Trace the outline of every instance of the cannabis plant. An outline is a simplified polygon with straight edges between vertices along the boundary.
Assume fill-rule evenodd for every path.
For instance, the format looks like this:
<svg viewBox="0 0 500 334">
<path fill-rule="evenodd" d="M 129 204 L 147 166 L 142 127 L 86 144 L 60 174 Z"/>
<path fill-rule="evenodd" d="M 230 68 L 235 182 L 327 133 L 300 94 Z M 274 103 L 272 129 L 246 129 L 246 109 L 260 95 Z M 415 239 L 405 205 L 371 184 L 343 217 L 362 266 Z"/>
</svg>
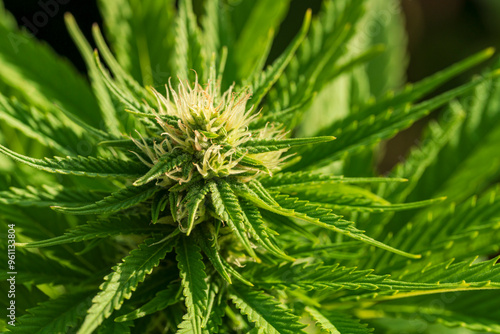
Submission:
<svg viewBox="0 0 500 334">
<path fill-rule="evenodd" d="M 88 68 L 88 83 L 70 65 L 16 24 L 12 17 L 2 10 L 0 29 L 0 96 L 1 142 L 0 215 L 3 234 L 2 253 L 8 256 L 2 267 L 2 306 L 8 315 L 1 320 L 5 330 L 15 333 L 367 333 L 445 333 L 446 327 L 500 333 L 500 268 L 498 264 L 500 202 L 494 182 L 499 180 L 500 94 L 495 67 L 460 86 L 428 98 L 437 87 L 492 57 L 494 51 L 487 49 L 421 81 L 401 88 L 405 63 L 405 38 L 396 1 L 366 0 L 325 1 L 318 12 L 307 11 L 296 34 L 279 56 L 273 56 L 284 42 L 274 37 L 289 7 L 289 1 L 162 1 L 100 0 L 106 37 L 95 24 L 92 41 L 86 38 L 71 15 L 66 13 L 66 25 Z M 375 168 L 386 147 L 384 141 L 436 109 L 440 109 L 408 156 L 384 176 Z"/>
</svg>

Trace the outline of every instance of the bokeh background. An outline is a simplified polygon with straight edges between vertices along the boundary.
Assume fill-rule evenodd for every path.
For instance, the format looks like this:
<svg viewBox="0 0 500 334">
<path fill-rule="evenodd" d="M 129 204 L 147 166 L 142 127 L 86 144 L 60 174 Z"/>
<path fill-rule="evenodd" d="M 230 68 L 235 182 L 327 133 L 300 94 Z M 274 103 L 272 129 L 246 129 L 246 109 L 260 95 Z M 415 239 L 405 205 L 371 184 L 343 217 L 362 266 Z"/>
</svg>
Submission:
<svg viewBox="0 0 500 334">
<path fill-rule="evenodd" d="M 500 0 L 401 0 L 401 7 L 404 13 L 405 23 L 408 38 L 406 47 L 408 55 L 408 66 L 406 72 L 406 81 L 415 82 L 463 58 L 489 46 L 500 47 Z M 71 12 L 75 17 L 83 32 L 87 34 L 88 40 L 92 40 L 90 35 L 91 25 L 95 22 L 101 25 L 102 21 L 95 1 L 57 0 L 60 8 L 53 13 L 42 8 L 48 0 L 4 0 L 5 8 L 15 15 L 19 25 L 24 26 L 33 33 L 36 38 L 47 42 L 61 55 L 70 59 L 82 73 L 86 73 L 83 61 L 67 32 L 64 22 L 64 12 Z M 283 50 L 298 30 L 305 11 L 310 7 L 316 13 L 321 5 L 321 0 L 292 0 L 289 12 L 279 30 L 277 41 L 270 54 L 270 61 Z M 385 172 L 404 157 L 409 147 L 415 143 L 427 119 L 424 119 L 388 142 L 385 157 L 379 162 L 378 171 Z M 472 75 L 479 72 L 479 67 L 465 74 L 440 89 L 448 89 L 465 81 Z M 51 16 L 44 25 L 32 26 L 33 20 L 42 20 L 37 15 L 41 10 L 46 12 Z M 242 0 L 227 0 L 235 2 Z"/>
</svg>

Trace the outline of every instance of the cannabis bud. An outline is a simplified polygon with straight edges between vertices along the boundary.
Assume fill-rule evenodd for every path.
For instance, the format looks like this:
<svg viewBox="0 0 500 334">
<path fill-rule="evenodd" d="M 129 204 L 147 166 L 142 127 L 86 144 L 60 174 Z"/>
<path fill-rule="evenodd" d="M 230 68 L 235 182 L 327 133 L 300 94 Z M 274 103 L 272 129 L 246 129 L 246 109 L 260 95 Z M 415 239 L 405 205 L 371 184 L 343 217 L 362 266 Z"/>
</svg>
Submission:
<svg viewBox="0 0 500 334">
<path fill-rule="evenodd" d="M 131 138 L 143 154 L 135 153 L 138 158 L 150 168 L 149 172 L 134 182 L 135 187 L 154 181 L 164 189 L 157 196 L 164 196 L 165 191 L 170 193 L 169 197 L 172 216 L 180 224 L 180 228 L 189 234 L 195 224 L 204 220 L 204 206 L 199 204 L 208 190 L 207 185 L 220 177 L 231 177 L 241 182 L 247 182 L 261 173 L 271 174 L 282 160 L 281 155 L 288 149 L 280 147 L 263 149 L 258 146 L 266 141 L 283 139 L 286 133 L 277 129 L 271 124 L 267 124 L 262 128 L 250 129 L 252 121 L 259 115 L 253 112 L 253 107 L 247 108 L 247 103 L 251 95 L 245 91 L 241 92 L 234 92 L 234 85 L 221 94 L 220 82 L 213 75 L 205 87 L 199 84 L 197 75 L 193 85 L 180 81 L 175 90 L 170 80 L 166 90 L 166 97 L 153 90 L 154 95 L 157 100 L 157 109 L 151 111 L 162 132 L 160 139 L 155 138 L 147 140 L 141 136 L 141 141 Z"/>
</svg>

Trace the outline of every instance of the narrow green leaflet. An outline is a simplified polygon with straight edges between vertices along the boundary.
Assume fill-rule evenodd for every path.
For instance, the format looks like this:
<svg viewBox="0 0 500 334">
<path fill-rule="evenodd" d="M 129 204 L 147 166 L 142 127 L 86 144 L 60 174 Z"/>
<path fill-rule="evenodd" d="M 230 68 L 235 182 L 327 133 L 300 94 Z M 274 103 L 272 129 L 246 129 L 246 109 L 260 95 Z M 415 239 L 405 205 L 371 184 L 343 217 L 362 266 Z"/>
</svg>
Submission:
<svg viewBox="0 0 500 334">
<path fill-rule="evenodd" d="M 295 38 L 294 40 L 280 57 L 274 61 L 274 63 L 263 72 L 251 80 L 251 85 L 253 97 L 253 102 L 255 105 L 259 105 L 264 96 L 265 96 L 280 77 L 283 72 L 292 59 L 296 51 L 304 39 L 309 29 L 311 18 L 311 11 L 307 11 L 301 30 Z"/>
<path fill-rule="evenodd" d="M 272 254 L 280 258 L 282 258 L 288 261 L 293 261 L 294 259 L 286 254 L 282 249 L 280 249 L 274 237 L 274 236 L 279 234 L 278 233 L 269 228 L 264 221 L 259 211 L 251 202 L 246 199 L 240 199 L 240 201 L 245 220 L 248 222 L 249 226 L 248 230 L 252 235 L 255 240 L 265 249 Z"/>
<path fill-rule="evenodd" d="M 107 87 L 114 95 L 114 96 L 128 109 L 124 110 L 132 114 L 136 114 L 141 116 L 152 115 L 151 108 L 147 104 L 139 103 L 134 96 L 130 90 L 126 87 L 121 87 L 116 83 L 113 80 L 108 72 L 104 67 L 101 62 L 97 51 L 94 51 L 94 60 L 99 72 L 101 78 Z"/>
<path fill-rule="evenodd" d="M 98 143 L 99 146 L 112 147 L 131 150 L 136 149 L 138 147 L 134 140 L 130 139 L 118 139 L 116 140 L 110 140 L 102 141 Z M 159 138 L 147 138 L 149 139 L 144 139 L 144 141 L 148 146 L 161 141 L 163 139 Z M 154 115 L 149 115 L 148 113 L 148 116 L 153 116 L 154 118 Z"/>
<path fill-rule="evenodd" d="M 93 204 L 77 207 L 63 207 L 57 206 L 51 207 L 57 211 L 76 215 L 99 214 L 108 214 L 129 208 L 142 202 L 150 198 L 155 193 L 161 189 L 155 185 L 147 185 L 149 184 L 141 186 L 129 186 L 118 191 Z"/>
<path fill-rule="evenodd" d="M 306 238 L 311 242 L 315 243 L 319 242 L 318 237 L 311 231 L 301 224 L 298 223 L 289 217 L 284 216 L 274 213 L 270 211 L 263 210 L 261 213 L 264 219 L 268 224 L 273 226 L 277 231 L 283 230 L 285 235 L 291 231 L 296 235 L 299 235 Z"/>
<path fill-rule="evenodd" d="M 320 264 L 310 265 L 285 263 L 278 268 L 266 268 L 249 265 L 243 270 L 243 274 L 258 277 L 252 281 L 257 286 L 265 289 L 284 288 L 320 291 L 326 288 L 331 294 L 324 294 L 326 299 L 330 298 L 335 303 L 364 299 L 370 299 L 377 297 L 381 300 L 387 300 L 454 291 L 493 290 L 500 290 L 500 267 L 496 264 L 498 258 L 474 264 L 470 261 L 453 264 L 449 261 L 407 274 L 396 280 L 387 275 L 380 275 L 372 274 L 373 270 L 359 270 L 355 268 L 349 268 L 338 266 L 324 266 Z M 349 293 L 344 293 L 336 297 L 333 293 L 340 290 L 350 290 Z"/>
<path fill-rule="evenodd" d="M 205 207 L 204 202 L 206 195 L 209 193 L 210 189 L 208 185 L 204 184 L 203 186 L 194 188 L 189 191 L 186 196 L 185 201 L 188 211 L 188 224 L 187 228 L 186 235 L 190 235 L 190 234 L 193 229 L 195 224 L 195 220 L 201 218 L 202 214 L 198 210 L 205 210 L 204 207 Z"/>
<path fill-rule="evenodd" d="M 67 285 L 80 284 L 88 278 L 90 273 L 85 269 L 74 266 L 69 266 L 67 262 L 53 256 L 49 257 L 28 251 L 23 251 L 17 250 L 15 265 L 18 272 L 16 278 L 19 282 L 39 284 L 62 284 Z M 11 277 L 5 270 L 0 273 L 0 277 L 3 281 Z"/>
<path fill-rule="evenodd" d="M 318 78 L 316 82 L 315 81 L 315 86 L 320 90 L 323 85 L 327 82 L 329 82 L 341 75 L 345 73 L 349 74 L 355 68 L 362 65 L 367 63 L 369 64 L 371 60 L 375 60 L 382 55 L 385 50 L 384 45 L 375 45 L 370 49 L 358 55 L 352 57 L 348 57 L 344 62 L 335 66 L 323 68 L 325 69 L 322 72 L 318 74 Z"/>
<path fill-rule="evenodd" d="M 335 139 L 335 137 L 327 136 L 322 137 L 302 138 L 295 138 L 276 140 L 252 140 L 247 142 L 241 146 L 243 150 L 247 150 L 249 154 L 256 154 L 280 150 L 284 149 L 288 149 L 292 147 L 307 145 L 318 143 L 331 141 Z"/>
<path fill-rule="evenodd" d="M 442 148 L 446 145 L 456 132 L 458 128 L 463 122 L 466 113 L 460 109 L 451 109 L 450 112 L 446 113 L 440 121 L 431 121 L 423 138 L 420 146 L 412 150 L 407 158 L 404 162 L 397 165 L 391 172 L 391 176 L 400 177 L 408 177 L 409 183 L 405 184 L 387 184 L 382 191 L 389 200 L 395 199 L 401 201 L 407 198 L 407 197 L 417 185 L 425 171 L 435 159 Z"/>
<path fill-rule="evenodd" d="M 271 113 L 267 112 L 264 112 L 265 115 L 260 114 L 249 126 L 251 129 L 264 127 L 268 123 L 282 124 L 286 124 L 290 122 L 296 112 L 301 109 L 306 107 L 312 101 L 316 94 L 311 94 L 313 95 L 288 108 L 284 108 L 275 110 Z"/>
<path fill-rule="evenodd" d="M 186 306 L 188 311 L 184 318 L 184 322 L 180 326 L 179 333 L 187 333 L 202 334 L 202 324 L 204 323 L 205 311 L 208 297 L 207 293 L 208 287 L 206 281 L 205 267 L 203 263 L 199 247 L 189 242 L 186 237 L 179 238 L 176 249 L 178 263 L 185 299 Z"/>
<path fill-rule="evenodd" d="M 498 85 L 500 81 L 498 77 L 484 82 L 468 95 L 463 97 L 459 103 L 451 104 L 456 109 L 462 109 L 466 111 L 466 117 L 459 129 L 454 133 L 451 140 L 439 153 L 437 157 L 422 176 L 421 181 L 409 196 L 411 200 L 444 194 L 449 194 L 450 200 L 461 201 L 483 189 L 497 179 L 500 161 L 497 157 L 498 142 L 500 137 L 500 129 L 498 125 L 500 118 L 500 109 L 497 103 L 500 92 Z M 433 188 L 428 188 L 431 183 Z"/>
<path fill-rule="evenodd" d="M 0 203 L 7 204 L 12 204 L 22 206 L 28 206 L 47 207 L 57 205 L 62 206 L 83 205 L 97 201 L 103 198 L 103 193 L 98 191 L 80 190 L 59 186 L 58 187 L 44 186 L 40 189 L 29 186 L 25 189 L 11 187 L 8 191 L 0 191 Z"/>
<path fill-rule="evenodd" d="M 250 13 L 247 13 L 247 18 L 244 26 L 238 38 L 233 50 L 235 61 L 238 65 L 237 73 L 239 78 L 247 78 L 250 74 L 254 73 L 253 68 L 257 64 L 262 52 L 269 47 L 262 47 L 269 43 L 268 40 L 272 41 L 272 31 L 276 31 L 288 9 L 290 0 L 277 1 L 269 0 L 257 0 Z M 263 69 L 257 67 L 259 72 Z M 271 31 L 271 39 L 269 37 Z"/>
<path fill-rule="evenodd" d="M 111 48 L 115 53 L 118 62 L 129 75 L 143 85 L 160 85 L 166 81 L 172 69 L 169 63 L 171 59 L 173 46 L 173 34 L 165 33 L 174 31 L 174 17 L 175 2 L 170 0 L 166 1 L 136 1 L 130 0 L 106 1 L 99 1 L 99 7 L 102 17 L 105 17 L 105 31 L 107 39 L 111 43 Z"/>
<path fill-rule="evenodd" d="M 244 216 L 236 195 L 230 185 L 225 181 L 221 180 L 216 186 L 213 183 L 210 188 L 213 195 L 216 199 L 220 198 L 220 206 L 217 213 L 220 214 L 223 221 L 227 221 L 228 224 L 236 234 L 243 245 L 248 254 L 255 258 L 258 258 L 253 249 L 246 233 L 246 227 L 244 219 Z"/>
<path fill-rule="evenodd" d="M 343 119 L 320 131 L 317 135 L 328 135 L 332 133 L 332 129 L 339 129 L 347 127 L 351 124 L 354 119 L 363 119 L 368 118 L 374 115 L 382 113 L 388 110 L 404 107 L 405 105 L 413 103 L 446 82 L 460 74 L 490 58 L 494 54 L 495 50 L 491 48 L 488 48 L 447 68 L 420 81 L 414 84 L 407 84 L 403 90 L 397 93 L 387 93 L 385 97 L 378 101 L 372 101 L 366 105 L 360 106 L 358 110 L 354 114 Z"/>
<path fill-rule="evenodd" d="M 334 259 L 337 261 L 343 259 L 349 260 L 352 259 L 356 259 L 362 257 L 362 253 L 359 252 L 359 248 L 363 243 L 356 241 L 346 241 L 348 242 L 336 243 L 322 245 L 306 244 L 290 245 L 286 253 L 297 258 L 303 258 L 313 256 L 321 256 L 323 259 L 328 258 Z"/>
<path fill-rule="evenodd" d="M 12 98 L 10 99 L 0 94 L 0 119 L 11 127 L 19 130 L 27 136 L 36 140 L 42 144 L 55 149 L 61 153 L 69 155 L 82 139 L 81 137 L 77 135 L 75 127 L 69 125 L 63 122 L 64 120 L 50 113 L 44 113 L 36 108 L 28 106 Z M 93 138 L 86 138 L 90 144 Z M 56 110 L 53 110 L 54 114 L 58 114 Z"/>
<path fill-rule="evenodd" d="M 389 183 L 399 183 L 409 181 L 404 178 L 369 177 L 347 177 L 334 175 L 316 174 L 308 172 L 286 172 L 271 176 L 262 176 L 259 180 L 268 190 L 284 191 L 301 189 L 305 190 L 326 187 L 336 184 L 342 183 L 353 184 Z"/>
<path fill-rule="evenodd" d="M 308 306 L 304 309 L 316 322 L 316 326 L 320 327 L 321 329 L 327 333 L 334 334 L 341 334 L 335 326 L 318 310 L 312 307 Z"/>
<path fill-rule="evenodd" d="M 121 86 L 125 87 L 135 95 L 144 99 L 148 101 L 152 99 L 152 95 L 143 87 L 136 81 L 131 77 L 129 73 L 125 72 L 121 65 L 118 63 L 113 54 L 107 45 L 103 36 L 102 35 L 98 25 L 94 25 L 92 28 L 93 37 L 96 42 L 100 54 L 104 59 L 109 67 L 112 73 L 115 80 L 119 82 Z M 152 77 L 153 80 L 160 79 Z"/>
<path fill-rule="evenodd" d="M 114 158 L 107 158 L 85 157 L 80 156 L 63 158 L 59 157 L 39 159 L 31 158 L 17 153 L 1 145 L 0 146 L 0 152 L 19 162 L 26 164 L 34 168 L 53 173 L 79 175 L 94 177 L 136 177 L 146 172 L 146 166 L 138 162 L 126 161 Z"/>
<path fill-rule="evenodd" d="M 175 73 L 184 80 L 190 78 L 194 78 L 194 72 L 189 70 L 194 70 L 197 76 L 205 82 L 208 77 L 207 55 L 203 54 L 201 35 L 200 29 L 197 24 L 197 20 L 194 14 L 192 0 L 181 0 L 179 3 L 178 15 L 176 20 L 175 51 L 174 63 Z"/>
<path fill-rule="evenodd" d="M 68 30 L 83 57 L 88 69 L 88 74 L 91 80 L 92 88 L 100 106 L 105 124 L 107 125 L 108 129 L 113 129 L 110 133 L 114 136 L 119 136 L 120 125 L 115 106 L 107 88 L 99 74 L 99 71 L 93 59 L 93 55 L 92 48 L 79 28 L 74 18 L 71 14 L 66 14 L 65 19 Z"/>
<path fill-rule="evenodd" d="M 322 205 L 323 207 L 333 209 L 341 212 L 350 211 L 373 212 L 396 211 L 405 211 L 429 206 L 441 202 L 446 198 L 440 198 L 414 202 L 400 203 L 391 203 L 367 190 L 366 189 L 344 184 L 336 184 L 326 188 L 320 188 L 304 191 L 300 189 L 295 191 L 291 190 L 287 190 L 283 192 L 293 193 L 299 199 L 306 199 L 312 203 L 317 203 Z"/>
<path fill-rule="evenodd" d="M 325 76 L 320 81 L 318 76 L 328 67 L 334 66 L 339 59 L 348 49 L 340 46 L 347 45 L 355 32 L 355 27 L 363 12 L 363 1 L 346 1 L 341 3 L 332 1 L 325 1 L 319 14 L 312 22 L 310 32 L 300 45 L 295 56 L 291 62 L 293 66 L 287 67 L 286 71 L 281 75 L 277 84 L 269 94 L 269 104 L 275 110 L 287 109 L 295 105 L 305 98 L 312 96 L 316 90 L 322 87 L 330 78 Z M 288 124 L 295 126 L 303 110 L 297 109 Z"/>
<path fill-rule="evenodd" d="M 413 106 L 408 103 L 406 106 L 395 109 L 390 108 L 382 111 L 378 114 L 372 114 L 364 118 L 359 118 L 359 113 L 352 117 L 352 122 L 348 124 L 335 123 L 326 130 L 320 132 L 338 137 L 335 141 L 314 146 L 314 149 L 306 149 L 301 151 L 302 159 L 295 165 L 291 167 L 295 170 L 304 168 L 320 163 L 325 164 L 340 159 L 343 155 L 365 149 L 371 145 L 380 141 L 380 140 L 390 138 L 398 132 L 406 128 L 438 107 L 448 102 L 452 99 L 469 91 L 482 82 L 485 79 L 477 79 L 463 85 L 433 98 L 420 103 Z M 492 77 L 500 73 L 493 73 Z"/>
<path fill-rule="evenodd" d="M 146 184 L 156 179 L 160 176 L 171 171 L 175 168 L 181 164 L 185 163 L 190 158 L 186 155 L 179 156 L 174 153 L 171 154 L 166 154 L 162 156 L 157 163 L 155 163 L 153 167 L 144 175 L 135 181 L 134 184 L 136 186 L 141 186 Z"/>
<path fill-rule="evenodd" d="M 221 257 L 219 253 L 219 246 L 217 240 L 217 236 L 213 227 L 214 226 L 206 226 L 204 223 L 204 226 L 200 226 L 194 231 L 193 235 L 198 245 L 204 253 L 208 258 L 214 267 L 224 279 L 230 284 L 232 284 L 231 278 Z"/>
<path fill-rule="evenodd" d="M 73 66 L 59 56 L 47 46 L 37 41 L 27 32 L 16 29 L 9 29 L 0 24 L 0 48 L 2 52 L 0 59 L 0 81 L 33 105 L 45 109 L 52 109 L 55 102 L 82 120 L 97 127 L 101 116 L 99 107 L 93 94 L 83 77 L 78 74 Z M 57 76 L 52 75 L 57 72 Z"/>
<path fill-rule="evenodd" d="M 250 191 L 244 187 L 239 187 L 238 190 L 239 195 L 251 201 L 262 208 L 278 214 L 290 217 L 298 218 L 319 226 L 345 235 L 356 240 L 362 241 L 369 244 L 409 258 L 420 258 L 420 255 L 411 254 L 394 248 L 376 240 L 364 235 L 362 231 L 355 228 L 353 222 L 342 220 L 341 217 L 331 213 L 331 209 L 325 208 L 320 205 L 301 200 L 282 194 L 274 196 L 276 204 L 262 199 L 257 196 L 252 195 L 252 191 Z"/>
<path fill-rule="evenodd" d="M 397 248 L 410 252 L 426 252 L 426 257 L 431 258 L 435 261 L 441 262 L 451 258 L 459 260 L 465 260 L 477 255 L 484 255 L 495 254 L 499 249 L 500 234 L 496 233 L 500 228 L 498 213 L 500 206 L 499 188 L 495 187 L 478 198 L 474 196 L 459 205 L 451 204 L 438 215 L 429 216 L 424 220 L 420 220 L 418 224 L 408 224 L 386 238 L 385 242 L 389 242 Z M 405 271 L 407 266 L 411 266 L 412 270 L 421 269 L 427 265 L 427 261 L 419 261 L 409 264 L 394 257 L 390 254 L 373 250 L 378 255 L 366 260 L 365 264 L 359 264 L 366 268 L 373 268 L 380 272 L 386 272 L 390 269 L 394 275 L 401 270 Z"/>
<path fill-rule="evenodd" d="M 219 10 L 223 5 L 221 0 L 214 0 L 204 2 L 204 14 L 201 19 L 202 33 L 202 39 L 203 41 L 202 46 L 204 54 L 208 56 L 211 62 L 211 66 L 218 67 L 226 65 L 220 62 L 225 62 L 221 53 L 227 53 L 227 45 L 224 46 L 224 52 L 222 49 L 222 42 L 224 38 L 222 30 L 224 25 L 223 18 L 222 19 L 223 13 Z"/>
<path fill-rule="evenodd" d="M 246 287 L 242 286 L 233 286 L 230 290 L 230 298 L 234 303 L 248 319 L 254 323 L 259 333 L 274 334 L 292 334 L 305 333 L 302 329 L 306 326 L 299 322 L 299 318 L 288 310 L 270 296 L 259 290 L 250 290 Z"/>
<path fill-rule="evenodd" d="M 225 291 L 220 288 L 218 282 L 212 282 L 209 287 L 208 294 L 207 315 L 205 319 L 206 325 L 204 329 L 204 334 L 218 333 L 222 323 L 222 319 L 226 312 L 225 311 L 227 304 L 225 299 L 226 297 Z"/>
<path fill-rule="evenodd" d="M 498 323 L 499 314 L 498 303 L 499 291 L 481 291 L 473 294 L 469 293 L 455 293 L 449 297 L 444 299 L 445 302 L 437 305 L 435 296 L 423 296 L 406 300 L 397 300 L 386 302 L 381 306 L 381 310 L 388 316 L 395 316 L 400 318 L 429 319 L 430 322 L 443 324 L 448 327 L 453 327 L 465 328 L 473 331 L 493 333 L 500 333 L 500 327 Z"/>
<path fill-rule="evenodd" d="M 120 322 L 128 321 L 137 319 L 164 309 L 171 305 L 176 304 L 179 300 L 179 291 L 181 287 L 179 283 L 172 283 L 167 289 L 159 291 L 152 299 L 145 304 L 141 306 L 135 310 L 125 315 L 119 317 L 114 320 Z"/>
<path fill-rule="evenodd" d="M 113 272 L 106 277 L 104 283 L 100 286 L 101 291 L 93 299 L 93 304 L 77 334 L 91 334 L 103 321 L 111 315 L 114 310 L 120 309 L 124 300 L 129 299 L 132 293 L 140 282 L 144 281 L 146 275 L 150 274 L 168 252 L 172 251 L 173 247 L 173 242 L 153 243 L 154 239 L 150 239 L 131 252 L 129 256 L 125 257 L 122 262 L 113 268 Z"/>
<path fill-rule="evenodd" d="M 15 327 L 10 327 L 10 332 L 17 334 L 31 334 L 54 333 L 66 333 L 71 330 L 73 330 L 85 315 L 88 308 L 91 304 L 90 294 L 86 292 L 74 294 L 65 294 L 58 298 L 40 304 L 36 307 L 29 310 L 29 313 L 19 317 L 16 321 L 18 322 Z"/>
<path fill-rule="evenodd" d="M 312 317 L 317 323 L 318 328 L 319 327 L 328 333 L 335 334 L 345 333 L 360 334 L 367 334 L 372 333 L 372 330 L 365 325 L 361 324 L 358 320 L 355 320 L 346 314 L 341 313 L 337 312 L 327 311 L 321 311 L 321 313 L 318 309 L 308 306 L 305 309 Z"/>
<path fill-rule="evenodd" d="M 16 246 L 30 248 L 34 248 L 47 247 L 70 243 L 78 242 L 100 238 L 105 238 L 110 236 L 125 235 L 150 235 L 154 233 L 161 233 L 170 230 L 160 225 L 152 225 L 144 224 L 145 216 L 141 215 L 116 215 L 106 218 L 102 218 L 95 221 L 90 221 L 85 224 L 76 227 L 69 230 L 63 235 L 48 239 L 26 243 L 17 243 Z"/>
</svg>

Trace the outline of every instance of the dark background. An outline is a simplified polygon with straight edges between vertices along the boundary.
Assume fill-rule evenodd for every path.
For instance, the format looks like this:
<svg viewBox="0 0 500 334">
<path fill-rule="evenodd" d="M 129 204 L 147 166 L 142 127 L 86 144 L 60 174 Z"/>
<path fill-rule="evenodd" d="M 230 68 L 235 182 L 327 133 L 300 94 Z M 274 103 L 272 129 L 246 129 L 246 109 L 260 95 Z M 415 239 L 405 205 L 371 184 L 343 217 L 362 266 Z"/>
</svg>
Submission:
<svg viewBox="0 0 500 334">
<path fill-rule="evenodd" d="M 401 0 L 406 19 L 406 29 L 408 33 L 408 43 L 409 65 L 407 71 L 407 81 L 412 82 L 417 81 L 463 58 L 489 46 L 500 47 L 500 1 L 496 0 Z M 66 30 L 64 22 L 64 12 L 71 12 L 90 42 L 91 25 L 95 22 L 103 24 L 95 0 L 78 1 L 74 0 L 4 0 L 5 8 L 14 14 L 19 24 L 32 32 L 38 39 L 46 41 L 60 54 L 70 59 L 82 73 L 86 73 L 83 61 Z M 292 0 L 289 13 L 282 25 L 270 55 L 271 58 L 277 56 L 288 43 L 300 26 L 305 10 L 311 7 L 315 12 L 320 9 L 321 0 Z M 418 123 L 389 142 L 391 155 L 386 156 L 379 167 L 382 172 L 387 170 L 403 157 L 408 148 L 418 136 L 425 121 Z M 463 76 L 442 89 L 447 89 L 469 78 Z M 43 8 L 48 2 L 59 3 L 57 10 Z M 50 18 L 44 22 L 41 11 L 49 14 Z M 32 22 L 37 22 L 40 28 L 33 26 Z"/>
</svg>

